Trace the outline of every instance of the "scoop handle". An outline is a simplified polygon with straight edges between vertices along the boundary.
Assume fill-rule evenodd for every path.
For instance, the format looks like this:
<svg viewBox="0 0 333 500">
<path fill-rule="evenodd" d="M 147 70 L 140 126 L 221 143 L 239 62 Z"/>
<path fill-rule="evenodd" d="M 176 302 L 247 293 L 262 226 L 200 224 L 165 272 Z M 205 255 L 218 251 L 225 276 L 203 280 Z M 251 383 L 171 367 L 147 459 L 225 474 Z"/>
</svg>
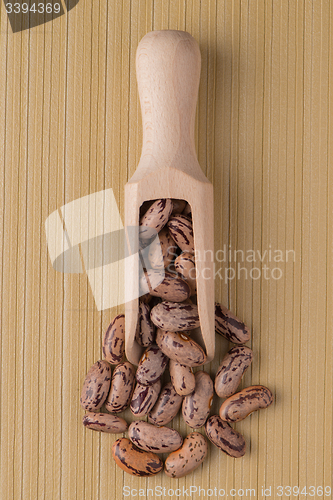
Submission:
<svg viewBox="0 0 333 500">
<path fill-rule="evenodd" d="M 182 31 L 170 30 L 152 31 L 144 36 L 138 46 L 136 56 L 136 71 L 142 115 L 143 129 L 143 137 L 142 156 L 151 155 L 158 161 L 163 161 L 164 165 L 169 165 L 181 149 L 183 155 L 192 156 L 195 161 L 193 166 L 201 170 L 197 161 L 194 138 L 196 104 L 197 100 L 201 65 L 201 57 L 198 43 L 189 33 Z"/>
</svg>

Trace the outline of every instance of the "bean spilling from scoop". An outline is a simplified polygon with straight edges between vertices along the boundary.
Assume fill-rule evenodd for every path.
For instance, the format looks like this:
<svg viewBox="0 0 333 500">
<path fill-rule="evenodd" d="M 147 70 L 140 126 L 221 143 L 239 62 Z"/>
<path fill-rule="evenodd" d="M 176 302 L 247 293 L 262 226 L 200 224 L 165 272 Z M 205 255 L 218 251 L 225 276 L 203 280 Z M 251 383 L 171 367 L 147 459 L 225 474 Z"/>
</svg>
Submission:
<svg viewBox="0 0 333 500">
<path fill-rule="evenodd" d="M 251 349 L 243 344 L 250 340 L 251 334 L 247 326 L 222 304 L 215 303 L 215 332 L 234 344 L 225 355 L 218 369 L 214 381 L 202 368 L 207 358 L 205 351 L 191 336 L 200 325 L 196 296 L 197 289 L 196 278 L 194 237 L 191 216 L 191 207 L 185 200 L 162 199 L 143 203 L 140 213 L 140 248 L 145 249 L 147 257 L 146 268 L 140 278 L 140 295 L 137 327 L 135 338 L 143 352 L 137 368 L 125 359 L 125 316 L 121 313 L 112 320 L 103 337 L 102 350 L 104 359 L 93 364 L 89 370 L 83 384 L 80 401 L 82 407 L 86 412 L 83 418 L 83 425 L 88 429 L 114 434 L 128 433 L 128 439 L 124 436 L 113 443 L 112 456 L 119 467 L 131 475 L 140 476 L 151 476 L 163 471 L 171 478 L 180 478 L 200 467 L 207 455 L 209 442 L 232 458 L 242 457 L 247 449 L 245 439 L 231 424 L 240 421 L 255 411 L 269 406 L 273 401 L 273 393 L 262 384 L 246 387 L 237 392 L 246 371 L 250 368 L 254 354 Z M 167 426 L 179 413 L 190 429 L 189 434 L 183 438 L 177 430 Z M 219 415 L 210 415 L 214 395 L 224 399 L 220 407 Z M 134 418 L 147 419 L 134 421 L 129 425 L 119 414 L 128 408 Z M 169 453 L 164 463 L 158 454 Z"/>
</svg>

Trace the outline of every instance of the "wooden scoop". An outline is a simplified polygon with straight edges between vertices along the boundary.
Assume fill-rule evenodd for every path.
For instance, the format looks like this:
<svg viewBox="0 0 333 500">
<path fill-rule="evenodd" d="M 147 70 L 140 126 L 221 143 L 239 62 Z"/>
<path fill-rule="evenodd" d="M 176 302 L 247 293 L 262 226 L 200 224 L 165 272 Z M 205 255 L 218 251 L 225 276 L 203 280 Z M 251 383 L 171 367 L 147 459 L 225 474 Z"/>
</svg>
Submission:
<svg viewBox="0 0 333 500">
<path fill-rule="evenodd" d="M 196 104 L 200 77 L 201 58 L 198 44 L 188 32 L 170 30 L 150 32 L 142 38 L 138 46 L 136 56 L 136 69 L 143 124 L 143 142 L 141 158 L 135 173 L 125 186 L 125 227 L 138 226 L 140 205 L 145 201 L 165 198 L 184 199 L 190 204 L 192 211 L 197 280 L 197 300 L 201 331 L 200 343 L 207 353 L 207 362 L 213 359 L 215 346 L 214 311 L 214 272 L 213 201 L 213 186 L 206 178 L 197 160 L 194 138 Z M 125 265 L 125 294 L 127 298 L 125 306 L 125 343 L 127 360 L 137 365 L 144 349 L 135 341 L 135 337 L 138 314 L 139 258 L 136 247 L 133 252 L 130 264 Z"/>
</svg>

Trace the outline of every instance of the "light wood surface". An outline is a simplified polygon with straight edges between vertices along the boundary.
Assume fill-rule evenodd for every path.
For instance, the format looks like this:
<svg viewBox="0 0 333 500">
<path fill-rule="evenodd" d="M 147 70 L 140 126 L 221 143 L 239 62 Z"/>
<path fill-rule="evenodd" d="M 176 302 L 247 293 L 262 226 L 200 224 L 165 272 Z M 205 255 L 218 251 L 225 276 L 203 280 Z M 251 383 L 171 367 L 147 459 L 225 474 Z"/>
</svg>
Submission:
<svg viewBox="0 0 333 500">
<path fill-rule="evenodd" d="M 121 499 L 123 485 L 133 488 L 190 488 L 255 488 L 260 499 L 261 486 L 272 487 L 272 497 L 278 486 L 331 486 L 332 469 L 333 285 L 333 152 L 332 148 L 333 112 L 333 9 L 330 0 L 114 0 L 81 0 L 71 12 L 46 25 L 12 35 L 1 1 L 0 66 L 0 257 L 1 317 L 0 384 L 0 500 L 90 500 Z M 142 128 L 134 59 L 138 43 L 147 32 L 162 29 L 186 30 L 197 40 L 201 54 L 201 72 L 195 128 L 195 142 L 199 165 L 214 187 L 214 250 L 227 248 L 227 262 L 216 262 L 216 272 L 222 266 L 222 277 L 215 278 L 215 296 L 251 327 L 254 360 L 241 385 L 266 384 L 276 396 L 274 404 L 235 426 L 246 438 L 248 450 L 242 459 L 233 460 L 212 447 L 203 466 L 190 476 L 174 481 L 163 475 L 147 479 L 132 478 L 116 468 L 111 456 L 112 437 L 84 430 L 79 398 L 82 383 L 90 366 L 102 356 L 101 339 L 112 317 L 124 309 L 120 307 L 98 313 L 86 274 L 62 274 L 51 268 L 44 229 L 46 217 L 70 201 L 112 187 L 124 221 L 124 186 L 135 172 L 141 156 Z M 249 272 L 253 268 L 282 269 L 281 279 L 247 279 L 244 269 L 235 279 L 224 280 L 224 269 L 239 264 Z M 228 346 L 221 338 L 216 339 L 216 359 L 204 368 L 214 375 Z M 295 250 L 281 262 L 269 261 L 269 253 L 261 263 L 257 252 Z M 242 261 L 242 254 L 228 256 L 229 245 L 232 250 L 256 250 L 257 262 Z M 178 417 L 175 424 L 184 437 L 190 430 Z M 212 411 L 219 411 L 216 400 Z"/>
<path fill-rule="evenodd" d="M 136 171 L 125 187 L 125 227 L 138 226 L 139 210 L 143 201 L 164 198 L 185 199 L 191 206 L 196 258 L 197 284 L 197 300 L 200 323 L 201 343 L 207 354 L 207 363 L 213 359 L 215 347 L 214 314 L 214 235 L 213 186 L 204 175 L 197 159 L 194 139 L 195 117 L 201 62 L 200 49 L 195 39 L 188 32 L 172 30 L 159 30 L 146 34 L 138 45 L 136 56 L 136 71 L 143 123 L 143 140 L 141 157 Z M 144 350 L 134 341 L 138 316 L 138 298 L 125 303 L 126 355 L 130 362 L 137 364 Z M 129 291 L 130 297 L 138 297 L 139 257 L 135 258 L 125 269 L 125 289 Z M 205 251 L 211 258 L 204 258 Z"/>
</svg>

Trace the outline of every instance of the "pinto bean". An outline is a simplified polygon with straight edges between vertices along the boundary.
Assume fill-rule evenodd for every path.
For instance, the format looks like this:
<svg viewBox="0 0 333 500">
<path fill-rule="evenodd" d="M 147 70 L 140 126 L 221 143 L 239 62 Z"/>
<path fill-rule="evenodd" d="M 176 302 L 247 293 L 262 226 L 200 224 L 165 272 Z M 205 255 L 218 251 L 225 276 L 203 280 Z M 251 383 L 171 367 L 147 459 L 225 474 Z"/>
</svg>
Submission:
<svg viewBox="0 0 333 500">
<path fill-rule="evenodd" d="M 229 350 L 229 351 L 224 358 L 215 376 L 215 390 L 218 396 L 225 399 L 235 393 L 243 375 L 252 362 L 253 356 L 252 350 L 246 346 L 236 346 Z"/>
<path fill-rule="evenodd" d="M 158 346 L 154 344 L 148 347 L 143 354 L 139 362 L 136 373 L 136 377 L 137 381 L 143 385 L 151 385 L 158 381 L 164 372 L 168 362 L 167 356 L 160 350 Z"/>
<path fill-rule="evenodd" d="M 236 344 L 243 344 L 249 341 L 251 334 L 247 326 L 237 318 L 234 314 L 221 304 L 215 302 L 215 331 L 219 334 L 224 337 L 229 341 Z"/>
<path fill-rule="evenodd" d="M 109 363 L 103 359 L 93 364 L 86 375 L 82 389 L 80 401 L 81 405 L 85 410 L 92 411 L 98 410 L 103 404 L 108 394 L 110 388 L 111 374 L 111 368 Z"/>
<path fill-rule="evenodd" d="M 153 424 L 157 426 L 163 426 L 170 422 L 177 414 L 183 401 L 183 397 L 177 394 L 171 383 L 167 383 L 163 388 L 160 394 L 156 403 L 153 408 L 150 412 L 148 416 L 148 421 Z"/>
<path fill-rule="evenodd" d="M 194 255 L 188 252 L 182 252 L 175 260 L 175 268 L 178 273 L 183 277 L 190 287 L 191 292 L 191 296 L 195 294 L 197 290 L 196 285 L 196 273 Z"/>
<path fill-rule="evenodd" d="M 169 364 L 169 370 L 172 384 L 175 390 L 179 395 L 184 396 L 191 394 L 195 388 L 195 377 L 191 367 L 181 364 L 174 360 L 170 359 Z"/>
<path fill-rule="evenodd" d="M 112 450 L 112 456 L 119 467 L 129 474 L 136 476 L 150 476 L 158 474 L 163 468 L 163 462 L 156 454 L 138 449 L 128 438 L 120 438 L 113 443 Z"/>
<path fill-rule="evenodd" d="M 103 344 L 102 349 L 104 358 L 110 363 L 115 365 L 121 362 L 123 358 L 124 354 L 125 346 L 125 318 L 124 314 L 119 314 L 113 319 L 105 333 L 103 339 Z"/>
<path fill-rule="evenodd" d="M 140 222 L 141 229 L 140 232 L 140 238 L 144 240 L 145 239 L 150 239 L 152 232 L 148 229 L 152 229 L 158 232 L 166 225 L 173 209 L 173 205 L 171 199 L 161 199 L 155 201 L 149 208 L 145 214 L 141 217 Z M 145 233 L 145 228 L 148 230 Z"/>
<path fill-rule="evenodd" d="M 148 304 L 140 300 L 139 307 L 137 329 L 135 337 L 136 341 L 143 347 L 147 347 L 153 344 L 156 336 L 155 327 L 150 318 L 150 314 L 151 310 Z"/>
<path fill-rule="evenodd" d="M 176 450 L 180 448 L 183 442 L 183 440 L 179 433 L 174 429 L 166 427 L 157 427 L 144 421 L 137 421 L 131 423 L 128 430 L 128 434 L 130 439 L 137 447 L 146 451 L 151 451 L 157 453 L 168 453 Z"/>
<path fill-rule="evenodd" d="M 110 391 L 106 400 L 105 405 L 106 409 L 111 412 L 118 413 L 124 411 L 129 406 L 133 393 L 135 382 L 135 370 L 132 364 L 128 362 L 125 362 L 118 365 L 113 372 Z"/>
<path fill-rule="evenodd" d="M 170 358 L 184 365 L 192 367 L 195 366 L 199 366 L 205 363 L 207 357 L 200 345 L 183 332 L 178 332 L 180 333 L 165 331 L 158 328 L 156 338 L 156 343 L 164 354 Z"/>
<path fill-rule="evenodd" d="M 204 425 L 209 414 L 212 403 L 214 392 L 213 383 L 208 373 L 199 370 L 195 375 L 195 388 L 192 394 L 185 397 L 183 402 L 182 409 L 183 418 L 187 425 L 193 428 L 198 428 Z"/>
<path fill-rule="evenodd" d="M 170 272 L 165 270 L 163 280 L 161 281 L 161 270 L 150 270 L 144 273 L 143 273 L 140 279 L 140 291 L 146 291 L 146 282 L 147 284 L 150 295 L 174 302 L 181 302 L 187 299 L 191 293 L 189 285 L 185 280 Z"/>
<path fill-rule="evenodd" d="M 145 386 L 141 384 L 137 383 L 132 398 L 130 405 L 130 409 L 133 415 L 140 417 L 148 414 L 155 404 L 161 390 L 161 380 L 158 380 L 157 382 L 149 386 Z"/>
<path fill-rule="evenodd" d="M 198 308 L 196 304 L 176 303 L 164 301 L 152 307 L 151 314 L 151 320 L 157 327 L 164 330 L 176 332 L 183 331 L 192 330 L 200 326 Z"/>
<path fill-rule="evenodd" d="M 205 428 L 206 434 L 209 440 L 217 447 L 223 451 L 230 456 L 234 458 L 242 457 L 245 453 L 246 449 L 246 445 L 244 437 L 238 432 L 231 427 L 228 423 L 224 421 L 217 415 L 213 415 L 206 421 Z"/>
<path fill-rule="evenodd" d="M 178 214 L 171 217 L 167 224 L 170 234 L 173 239 L 179 248 L 183 251 L 187 252 L 194 253 L 194 238 L 193 231 L 192 222 L 190 218 L 182 214 Z"/>
<path fill-rule="evenodd" d="M 192 432 L 184 439 L 183 446 L 179 449 L 171 453 L 167 458 L 165 462 L 165 472 L 168 477 L 177 478 L 183 477 L 198 468 L 204 460 L 207 454 L 208 447 L 207 442 L 203 435 L 197 432 Z"/>
<path fill-rule="evenodd" d="M 103 432 L 116 434 L 125 432 L 128 426 L 125 420 L 120 417 L 106 413 L 101 413 L 89 412 L 84 415 L 83 420 L 83 425 L 88 428 L 94 430 Z"/>
<path fill-rule="evenodd" d="M 222 403 L 219 413 L 221 419 L 230 422 L 237 422 L 244 419 L 246 417 L 251 413 L 259 409 L 266 408 L 273 403 L 273 395 L 269 389 L 260 385 L 256 385 L 247 387 L 241 391 L 231 396 Z"/>
<path fill-rule="evenodd" d="M 176 253 L 178 248 L 173 240 L 170 235 L 167 227 L 164 227 L 150 245 L 149 248 L 148 258 L 151 266 L 154 269 L 163 269 L 169 266 L 177 254 Z"/>
</svg>

